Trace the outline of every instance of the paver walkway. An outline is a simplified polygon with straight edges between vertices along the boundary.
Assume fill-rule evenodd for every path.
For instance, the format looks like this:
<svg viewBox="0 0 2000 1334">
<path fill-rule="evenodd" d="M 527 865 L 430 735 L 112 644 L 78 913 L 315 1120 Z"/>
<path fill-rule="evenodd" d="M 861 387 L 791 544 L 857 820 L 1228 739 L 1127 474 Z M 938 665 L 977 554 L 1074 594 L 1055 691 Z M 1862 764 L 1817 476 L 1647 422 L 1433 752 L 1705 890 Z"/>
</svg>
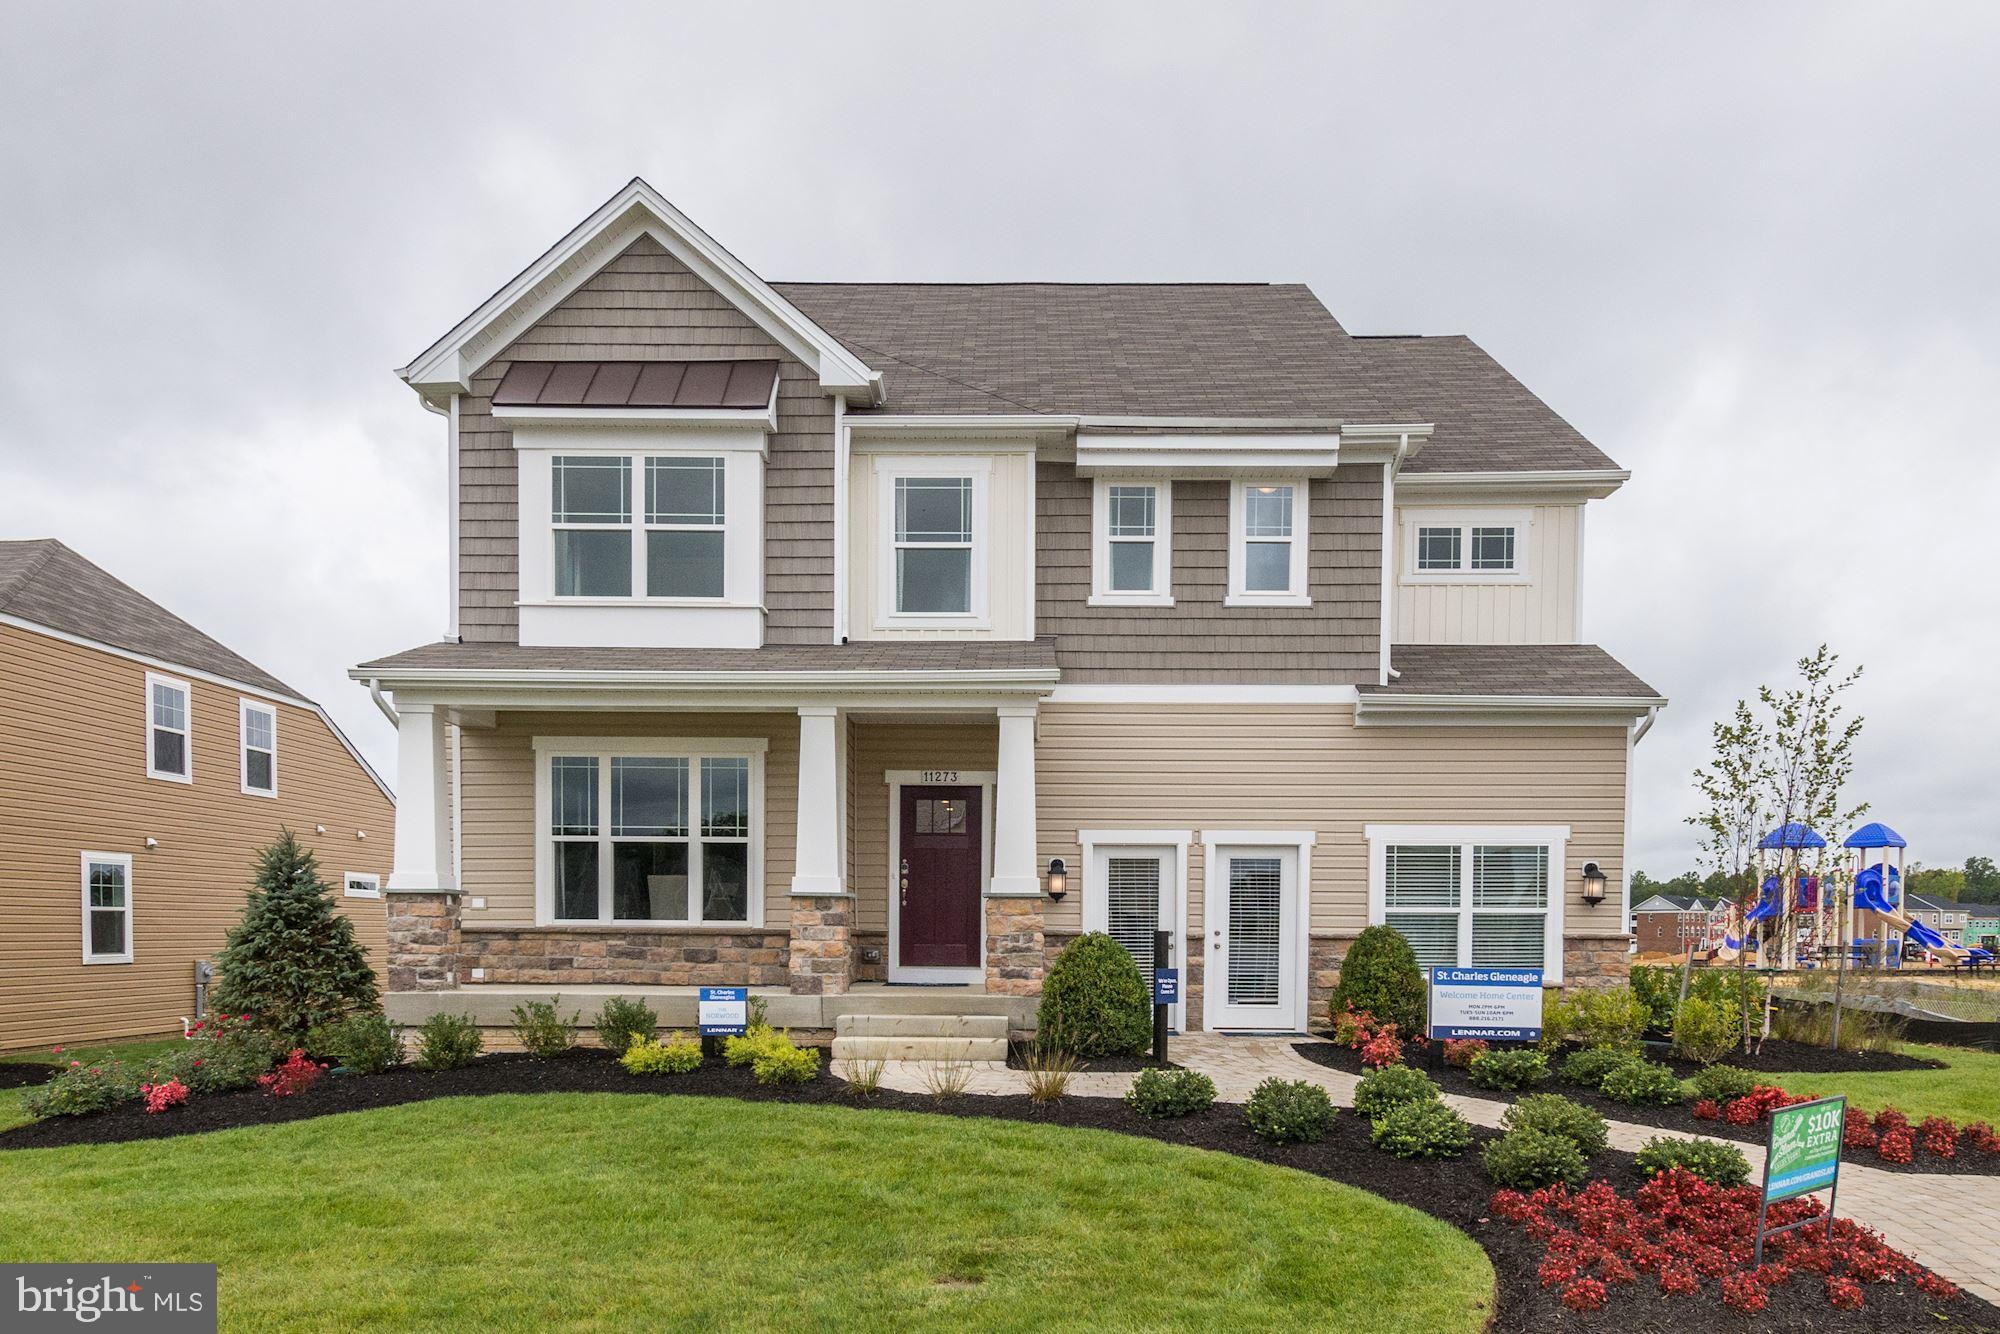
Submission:
<svg viewBox="0 0 2000 1334">
<path fill-rule="evenodd" d="M 1888 1242 L 1979 1297 L 2000 1304 L 2000 1180 L 1990 1176 L 1895 1173 L 1854 1163 L 1843 1163 L 1837 1212 L 1882 1233 Z M 1358 1077 L 1308 1061 L 1292 1049 L 1297 1036 L 1243 1037 L 1195 1033 L 1173 1038 L 1171 1054 L 1176 1063 L 1206 1072 L 1215 1082 L 1220 1101 L 1242 1102 L 1265 1077 L 1302 1079 L 1324 1086 L 1337 1104 L 1351 1108 Z M 1008 1094 L 1024 1091 L 1024 1074 L 996 1064 L 973 1067 L 967 1093 Z M 1133 1080 L 1132 1074 L 1082 1074 L 1073 1079 L 1070 1093 L 1081 1096 L 1122 1096 Z M 1498 1127 L 1508 1103 L 1448 1094 L 1444 1099 L 1477 1125 Z M 893 1062 L 884 1067 L 885 1086 L 921 1093 L 929 1088 L 922 1064 Z M 1651 1137 L 1668 1133 L 1657 1128 L 1616 1121 L 1609 1123 L 1611 1147 L 1635 1152 Z M 1722 1140 L 1744 1151 L 1755 1177 L 1762 1176 L 1762 1146 Z"/>
</svg>

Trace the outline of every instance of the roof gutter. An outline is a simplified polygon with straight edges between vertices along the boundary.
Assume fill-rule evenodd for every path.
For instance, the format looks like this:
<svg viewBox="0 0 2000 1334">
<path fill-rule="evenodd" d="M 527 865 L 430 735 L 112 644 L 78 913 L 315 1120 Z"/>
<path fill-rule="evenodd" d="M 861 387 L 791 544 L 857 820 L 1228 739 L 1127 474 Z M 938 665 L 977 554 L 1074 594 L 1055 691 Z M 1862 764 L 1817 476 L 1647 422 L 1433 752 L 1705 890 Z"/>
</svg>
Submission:
<svg viewBox="0 0 2000 1334">
<path fill-rule="evenodd" d="M 349 669 L 350 678 L 367 683 L 380 701 L 379 690 L 402 687 L 549 688 L 589 692 L 640 689 L 669 689 L 686 693 L 719 694 L 775 690 L 844 691 L 859 687 L 895 686 L 915 692 L 951 692 L 1015 690 L 1045 693 L 1057 684 L 1060 672 L 1054 667 L 976 669 L 936 672 L 880 670 L 788 671 L 669 671 L 635 670 L 409 668 L 386 671 L 378 666 Z"/>
</svg>

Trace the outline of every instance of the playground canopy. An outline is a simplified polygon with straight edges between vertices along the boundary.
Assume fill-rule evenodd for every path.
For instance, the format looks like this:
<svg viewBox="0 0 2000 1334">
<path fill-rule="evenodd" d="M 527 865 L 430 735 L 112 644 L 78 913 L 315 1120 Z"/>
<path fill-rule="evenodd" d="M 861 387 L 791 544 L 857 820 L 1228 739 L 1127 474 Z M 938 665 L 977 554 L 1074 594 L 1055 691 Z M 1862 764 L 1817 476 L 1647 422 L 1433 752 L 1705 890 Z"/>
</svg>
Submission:
<svg viewBox="0 0 2000 1334">
<path fill-rule="evenodd" d="M 1878 822 L 1872 822 L 1857 830 L 1844 841 L 1844 846 L 1851 849 L 1893 848 L 1902 849 L 1907 847 L 1906 840 L 1894 830 L 1885 824 Z"/>
<path fill-rule="evenodd" d="M 1826 840 L 1809 826 L 1798 822 L 1790 822 L 1767 834 L 1759 844 L 1759 849 L 1799 849 L 1822 848 L 1827 846 Z"/>
</svg>

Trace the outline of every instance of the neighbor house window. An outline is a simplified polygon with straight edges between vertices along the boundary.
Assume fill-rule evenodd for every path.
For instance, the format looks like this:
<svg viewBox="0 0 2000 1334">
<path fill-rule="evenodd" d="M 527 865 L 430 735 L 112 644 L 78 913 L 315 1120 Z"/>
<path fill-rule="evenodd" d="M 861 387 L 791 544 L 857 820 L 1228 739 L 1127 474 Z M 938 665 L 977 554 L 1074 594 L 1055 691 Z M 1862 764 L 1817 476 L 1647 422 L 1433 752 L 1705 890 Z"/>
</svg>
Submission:
<svg viewBox="0 0 2000 1334">
<path fill-rule="evenodd" d="M 191 783 L 191 692 L 186 682 L 149 673 L 146 678 L 147 686 L 148 745 L 147 760 L 149 777 Z"/>
<path fill-rule="evenodd" d="M 1229 605 L 1307 605 L 1307 591 L 1307 503 L 1310 485 L 1304 481 L 1269 482 L 1251 480 L 1232 483 Z"/>
<path fill-rule="evenodd" d="M 345 872 L 343 878 L 345 897 L 374 899 L 381 898 L 380 877 L 373 873 Z"/>
<path fill-rule="evenodd" d="M 1094 487 L 1093 605 L 1172 605 L 1170 487 L 1167 481 L 1115 481 L 1099 478 Z"/>
<path fill-rule="evenodd" d="M 719 752 L 689 746 L 633 742 L 602 749 L 562 743 L 538 746 L 544 753 L 545 858 L 547 918 L 557 923 L 747 924 L 761 911 L 757 884 L 761 833 L 761 749 Z"/>
<path fill-rule="evenodd" d="M 724 594 L 725 527 L 725 459 L 718 457 L 648 457 L 646 462 L 646 505 L 647 595 L 652 597 L 721 598 Z"/>
<path fill-rule="evenodd" d="M 1371 826 L 1371 921 L 1388 924 L 1408 940 L 1421 966 L 1530 967 L 1546 969 L 1551 981 L 1560 977 L 1561 867 L 1567 830 L 1558 828 L 1391 827 Z"/>
<path fill-rule="evenodd" d="M 275 707 L 242 699 L 239 710 L 241 746 L 242 790 L 250 794 L 275 796 L 277 787 L 277 715 Z"/>
<path fill-rule="evenodd" d="M 1407 556 L 1406 575 L 1425 581 L 1517 579 L 1525 575 L 1523 543 L 1529 524 L 1527 512 L 1464 513 L 1437 511 L 1405 515 Z"/>
<path fill-rule="evenodd" d="M 126 854 L 83 853 L 82 860 L 82 954 L 84 964 L 133 962 L 133 943 L 131 887 L 132 858 Z"/>
<path fill-rule="evenodd" d="M 554 583 L 557 597 L 629 597 L 632 593 L 633 538 L 632 534 L 631 459 L 615 456 L 555 456 L 551 465 Z"/>
</svg>

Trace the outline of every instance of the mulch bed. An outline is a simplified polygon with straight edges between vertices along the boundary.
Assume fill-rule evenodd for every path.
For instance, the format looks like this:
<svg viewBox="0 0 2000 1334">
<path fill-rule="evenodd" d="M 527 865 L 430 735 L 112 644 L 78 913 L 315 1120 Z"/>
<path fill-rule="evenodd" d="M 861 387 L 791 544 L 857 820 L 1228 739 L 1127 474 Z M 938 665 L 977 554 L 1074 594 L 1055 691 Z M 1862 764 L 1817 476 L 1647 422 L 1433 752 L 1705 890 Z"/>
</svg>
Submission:
<svg viewBox="0 0 2000 1334">
<path fill-rule="evenodd" d="M 56 1065 L 43 1062 L 0 1062 L 0 1090 L 39 1085 L 52 1079 L 58 1070 Z"/>
<path fill-rule="evenodd" d="M 1745 1318 L 1723 1306 L 1713 1282 L 1694 1297 L 1663 1298 L 1650 1279 L 1617 1288 L 1604 1309 L 1587 1315 L 1569 1311 L 1536 1278 L 1542 1250 L 1518 1227 L 1488 1218 L 1485 1209 L 1494 1189 L 1477 1156 L 1492 1132 L 1478 1129 L 1474 1150 L 1454 1160 L 1396 1160 L 1369 1145 L 1367 1119 L 1343 1109 L 1325 1141 L 1303 1145 L 1269 1145 L 1248 1132 L 1240 1105 L 1222 1103 L 1186 1119 L 1153 1122 L 1134 1114 L 1120 1099 L 1075 1097 L 1037 1106 L 1024 1095 L 937 1097 L 884 1090 L 859 1101 L 844 1080 L 828 1075 L 804 1085 L 758 1086 L 748 1071 L 711 1059 L 689 1076 L 633 1077 L 598 1050 L 577 1050 L 552 1061 L 511 1054 L 486 1056 L 459 1070 L 433 1073 L 404 1068 L 373 1076 L 327 1076 L 303 1094 L 281 1100 L 253 1089 L 199 1098 L 172 1112 L 149 1116 L 132 1103 L 94 1116 L 39 1121 L 0 1133 L 0 1150 L 157 1139 L 221 1129 L 284 1122 L 445 1097 L 512 1093 L 585 1092 L 727 1096 L 749 1101 L 840 1105 L 1101 1129 L 1220 1152 L 1313 1173 L 1417 1209 L 1463 1229 L 1487 1251 L 1498 1277 L 1494 1331 L 1596 1330 L 1664 1334 Z M 1829 1308 L 1817 1283 L 1797 1282 L 1775 1290 L 1756 1327 L 1778 1331 L 1844 1331 L 1960 1328 L 2000 1331 L 2000 1309 L 1968 1294 L 1953 1302 L 1937 1302 L 1905 1284 L 1870 1287 L 1864 1309 L 1847 1313 Z M 1626 1193 L 1644 1179 L 1630 1155 L 1609 1150 L 1593 1161 L 1595 1173 Z"/>
<path fill-rule="evenodd" d="M 1732 1125 L 1721 1120 L 1703 1121 L 1692 1116 L 1689 1103 L 1666 1106 L 1633 1105 L 1612 1100 L 1593 1088 L 1564 1082 L 1559 1073 L 1561 1058 L 1551 1059 L 1549 1079 L 1537 1087 L 1520 1091 L 1492 1090 L 1472 1083 L 1465 1070 L 1443 1063 L 1440 1054 L 1409 1049 L 1405 1057 L 1411 1065 L 1427 1074 L 1447 1093 L 1510 1103 L 1529 1093 L 1557 1093 L 1594 1109 L 1610 1119 L 1657 1128 L 1676 1135 L 1700 1135 L 1762 1146 L 1768 1139 L 1768 1124 Z M 1918 1144 L 1911 1164 L 1888 1163 L 1871 1150 L 1845 1151 L 1843 1157 L 1846 1162 L 1891 1172 L 1958 1175 L 2000 1175 L 2000 1157 L 1967 1151 L 1952 1159 L 1937 1157 Z M 1317 1064 L 1358 1076 L 1368 1073 L 1356 1051 L 1329 1041 L 1295 1043 L 1294 1051 Z M 1700 1068 L 1697 1064 L 1673 1061 L 1678 1076 L 1687 1078 Z M 1931 1063 L 1919 1063 L 1924 1068 L 1940 1068 Z"/>
</svg>

